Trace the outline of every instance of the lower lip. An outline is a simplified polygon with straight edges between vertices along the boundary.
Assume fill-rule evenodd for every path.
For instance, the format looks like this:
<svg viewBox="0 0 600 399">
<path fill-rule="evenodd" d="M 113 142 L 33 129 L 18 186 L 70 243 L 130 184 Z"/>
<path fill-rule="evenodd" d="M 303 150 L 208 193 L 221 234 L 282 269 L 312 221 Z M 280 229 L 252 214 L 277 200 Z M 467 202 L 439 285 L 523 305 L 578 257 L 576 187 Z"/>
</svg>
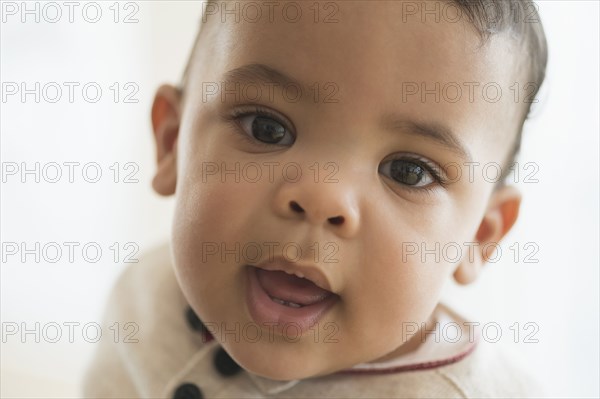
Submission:
<svg viewBox="0 0 600 399">
<path fill-rule="evenodd" d="M 255 267 L 251 266 L 246 266 L 248 279 L 247 300 L 248 308 L 251 316 L 257 324 L 265 327 L 269 327 L 283 335 L 296 337 L 305 333 L 315 325 L 324 315 L 338 300 L 339 296 L 333 294 L 321 301 L 313 304 L 296 308 L 289 307 L 272 301 L 267 292 L 263 289 L 258 280 Z M 300 328 L 300 334 L 296 331 Z"/>
</svg>

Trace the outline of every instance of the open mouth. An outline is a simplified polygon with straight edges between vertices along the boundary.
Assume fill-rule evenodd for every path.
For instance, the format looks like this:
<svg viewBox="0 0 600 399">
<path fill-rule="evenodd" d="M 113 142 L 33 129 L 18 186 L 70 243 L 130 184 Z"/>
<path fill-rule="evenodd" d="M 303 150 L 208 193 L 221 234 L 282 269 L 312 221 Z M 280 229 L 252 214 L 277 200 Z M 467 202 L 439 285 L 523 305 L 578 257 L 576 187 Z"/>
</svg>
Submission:
<svg viewBox="0 0 600 399">
<path fill-rule="evenodd" d="M 306 278 L 280 271 L 272 271 L 256 268 L 256 274 L 260 285 L 270 298 L 275 302 L 282 305 L 294 308 L 298 308 L 315 304 L 334 294 L 327 290 L 319 287 L 310 280 Z"/>
<path fill-rule="evenodd" d="M 277 325 L 281 328 L 286 328 L 287 324 L 293 323 L 304 332 L 310 328 L 341 298 L 334 293 L 318 286 L 309 279 L 290 274 L 280 270 L 267 270 L 248 265 L 248 286 L 247 299 L 248 309 L 254 321 L 268 325 Z"/>
</svg>

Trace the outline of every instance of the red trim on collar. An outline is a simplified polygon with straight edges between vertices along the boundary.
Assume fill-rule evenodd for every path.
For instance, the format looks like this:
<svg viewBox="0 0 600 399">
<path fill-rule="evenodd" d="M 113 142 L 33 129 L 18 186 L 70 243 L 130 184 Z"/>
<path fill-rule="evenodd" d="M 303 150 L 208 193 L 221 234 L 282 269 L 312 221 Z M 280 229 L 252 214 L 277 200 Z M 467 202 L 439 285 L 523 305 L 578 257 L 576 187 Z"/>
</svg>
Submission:
<svg viewBox="0 0 600 399">
<path fill-rule="evenodd" d="M 474 351 L 477 345 L 477 341 L 475 341 L 467 350 L 452 357 L 445 359 L 427 362 L 406 365 L 379 369 L 348 369 L 340 371 L 335 374 L 361 374 L 365 375 L 370 374 L 388 374 L 408 371 L 427 370 L 451 364 L 461 360 Z"/>
<path fill-rule="evenodd" d="M 203 343 L 207 343 L 213 340 L 214 338 L 212 334 L 207 330 L 203 331 L 202 332 L 202 341 Z"/>
</svg>

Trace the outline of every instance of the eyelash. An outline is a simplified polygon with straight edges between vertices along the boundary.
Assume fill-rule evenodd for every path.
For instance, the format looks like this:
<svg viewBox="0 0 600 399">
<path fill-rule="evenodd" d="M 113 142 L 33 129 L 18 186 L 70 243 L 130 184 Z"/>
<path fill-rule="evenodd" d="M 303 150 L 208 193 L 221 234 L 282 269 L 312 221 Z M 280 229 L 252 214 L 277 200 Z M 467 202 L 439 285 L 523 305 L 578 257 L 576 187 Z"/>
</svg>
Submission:
<svg viewBox="0 0 600 399">
<path fill-rule="evenodd" d="M 284 122 L 279 115 L 267 108 L 256 105 L 252 105 L 244 109 L 237 108 L 231 111 L 230 115 L 225 115 L 224 118 L 227 122 L 233 123 L 239 130 L 240 135 L 244 140 L 253 145 L 257 145 L 266 148 L 273 148 L 273 144 L 265 143 L 255 139 L 244 132 L 241 125 L 240 120 L 248 116 L 252 115 L 271 118 L 291 132 L 288 123 Z M 414 187 L 397 182 L 397 184 L 411 191 L 429 194 L 434 191 L 436 184 L 437 184 L 443 188 L 447 186 L 448 182 L 442 173 L 435 171 L 440 167 L 430 161 L 415 154 L 405 154 L 389 159 L 388 161 L 404 160 L 415 163 L 424 168 L 432 177 L 435 183 L 426 186 Z"/>
<path fill-rule="evenodd" d="M 436 164 L 415 154 L 411 154 L 407 153 L 400 156 L 394 157 L 385 162 L 401 160 L 414 163 L 424 168 L 432 177 L 435 183 L 435 184 L 430 184 L 426 186 L 414 187 L 397 182 L 400 185 L 411 191 L 420 192 L 425 192 L 428 194 L 434 190 L 436 184 L 440 186 L 444 188 L 448 185 L 448 181 L 443 172 L 438 172 L 441 168 Z"/>
<path fill-rule="evenodd" d="M 287 123 L 282 120 L 280 116 L 267 108 L 256 105 L 251 106 L 251 108 L 242 109 L 236 108 L 230 114 L 225 116 L 225 120 L 233 124 L 238 128 L 242 138 L 251 144 L 260 146 L 266 148 L 273 148 L 274 145 L 269 143 L 265 143 L 255 139 L 243 131 L 243 129 L 240 122 L 244 117 L 251 116 L 269 117 L 286 128 L 291 133 L 293 129 L 290 129 Z"/>
</svg>

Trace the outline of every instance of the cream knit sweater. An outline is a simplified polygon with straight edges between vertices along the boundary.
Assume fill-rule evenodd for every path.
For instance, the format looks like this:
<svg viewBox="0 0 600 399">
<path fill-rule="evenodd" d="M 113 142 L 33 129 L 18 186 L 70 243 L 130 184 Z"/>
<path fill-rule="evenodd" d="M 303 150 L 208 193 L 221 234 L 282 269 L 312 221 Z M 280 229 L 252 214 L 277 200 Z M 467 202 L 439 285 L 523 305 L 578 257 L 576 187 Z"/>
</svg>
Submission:
<svg viewBox="0 0 600 399">
<path fill-rule="evenodd" d="M 477 398 L 540 397 L 542 393 L 522 365 L 495 345 L 483 341 L 464 329 L 460 341 L 436 340 L 433 334 L 428 335 L 424 343 L 414 352 L 385 363 L 357 365 L 350 369 L 326 376 L 296 381 L 273 381 L 242 370 L 228 377 L 214 367 L 217 354 L 228 358 L 217 341 L 193 328 L 193 315 L 178 285 L 173 272 L 169 247 L 163 246 L 148 254 L 136 264 L 127 268 L 119 278 L 111 294 L 104 319 L 103 332 L 96 354 L 85 376 L 82 395 L 88 398 L 171 398 L 190 399 L 219 397 L 224 398 Z M 440 325 L 449 321 L 464 327 L 464 320 L 445 306 L 439 305 L 433 314 Z M 106 334 L 115 322 L 120 322 L 121 334 L 116 344 L 114 334 Z M 135 323 L 124 330 L 126 323 Z M 134 333 L 126 339 L 128 332 Z"/>
</svg>

